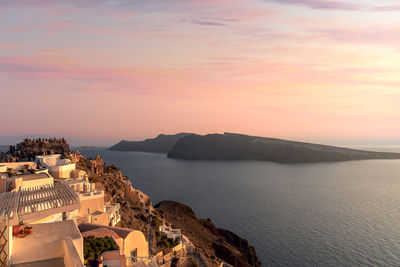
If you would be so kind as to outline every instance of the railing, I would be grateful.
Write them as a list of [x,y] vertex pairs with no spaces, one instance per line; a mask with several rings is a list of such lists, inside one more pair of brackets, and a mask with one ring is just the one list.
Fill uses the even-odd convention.
[[209,261],[196,247],[189,245],[186,246],[188,255],[193,255],[200,259],[203,263],[205,266],[209,267],[213,267],[213,266]]
[[119,203],[115,203],[117,204],[106,205],[106,208],[107,212],[114,212],[114,213],[118,211],[120,209],[120,205]]
[[200,258],[207,267],[211,267],[214,266],[210,264],[208,260],[209,259],[206,259],[202,253],[198,253],[200,257]]
[[111,221],[112,225],[113,226],[114,226],[119,222],[121,221],[121,215],[117,214],[115,214],[115,218],[114,216]]
[[80,196],[84,197],[88,197],[97,195],[101,195],[104,194],[104,191],[100,190],[101,191],[95,190],[97,191],[93,191],[82,193],[80,193]]
[[156,263],[154,259],[149,259],[149,257],[129,257],[127,261],[127,267],[158,267],[160,266]]

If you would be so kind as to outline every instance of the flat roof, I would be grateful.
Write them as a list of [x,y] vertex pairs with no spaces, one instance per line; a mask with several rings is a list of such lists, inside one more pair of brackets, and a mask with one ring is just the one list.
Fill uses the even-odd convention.
[[38,186],[31,189],[21,189],[16,191],[0,193],[0,217],[4,220],[8,219],[9,225],[16,225],[20,221],[27,221],[49,216],[58,213],[72,211],[80,208],[80,204],[78,196],[68,185],[61,181],[59,182],[55,182],[54,185],[50,185]]
[[[41,262],[43,266],[59,266],[50,264],[61,261],[56,259],[64,258],[66,249],[74,249],[70,246],[64,246],[63,242],[70,240],[78,250],[81,250],[80,244],[82,244],[82,237],[75,223],[71,220],[63,221],[50,223],[34,224],[30,225],[33,229],[33,233],[23,238],[14,237],[13,239],[11,263],[12,265],[25,264],[32,264]],[[78,256],[71,250],[69,254],[75,255],[75,259]],[[49,265],[45,265],[44,263],[49,264]],[[77,252],[79,255],[79,251],[75,251]]]
[[17,178],[22,178],[24,182],[25,181],[34,180],[38,179],[51,178],[51,176],[49,174],[45,173],[40,173],[36,174],[25,174],[18,176],[14,177]]

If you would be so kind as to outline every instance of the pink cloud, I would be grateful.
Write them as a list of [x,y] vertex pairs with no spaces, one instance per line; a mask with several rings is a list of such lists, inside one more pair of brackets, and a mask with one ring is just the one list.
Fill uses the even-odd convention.
[[126,93],[137,92],[152,94],[162,94],[167,91],[172,94],[176,91],[185,90],[185,86],[189,85],[193,75],[184,70],[178,71],[173,69],[157,68],[135,67],[114,67],[87,65],[68,58],[60,57],[4,57],[0,59],[0,73],[14,76],[19,78],[46,81],[56,81],[62,83],[69,81],[78,81],[83,83],[78,90],[87,91],[117,92]]
[[11,42],[0,42],[0,49],[6,49],[15,48],[19,48],[25,46],[21,43]]
[[40,53],[45,53],[43,54],[52,53],[63,53],[67,51],[64,49],[38,49],[40,50],[36,50],[33,52]]

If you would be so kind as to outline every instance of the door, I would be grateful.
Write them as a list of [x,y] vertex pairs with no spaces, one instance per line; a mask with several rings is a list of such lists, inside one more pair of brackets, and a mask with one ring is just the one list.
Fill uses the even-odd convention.
[[137,262],[137,248],[133,251],[131,251],[131,261],[133,262]]

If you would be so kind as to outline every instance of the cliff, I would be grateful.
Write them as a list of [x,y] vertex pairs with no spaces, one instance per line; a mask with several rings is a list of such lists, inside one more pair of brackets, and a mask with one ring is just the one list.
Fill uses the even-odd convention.
[[212,160],[259,160],[286,163],[328,162],[354,160],[379,159],[400,159],[400,153],[393,153],[373,152],[316,144],[290,141],[279,139],[258,137],[236,134],[227,133],[223,134],[211,134],[203,136],[197,135],[192,135],[180,138],[168,154],[169,158]]
[[183,234],[186,235],[201,253],[206,256],[209,261],[213,262],[218,258],[234,266],[240,267],[255,266],[262,266],[256,255],[254,247],[250,246],[248,241],[227,230],[215,227],[215,225],[209,220],[198,219],[191,208],[175,201],[162,201],[154,207],[171,223],[173,228],[181,229]]
[[9,146],[9,150],[5,153],[1,153],[0,158],[0,162],[17,161],[34,161],[36,155],[59,154],[63,155],[64,157],[68,156],[70,151],[68,142],[63,138],[38,138],[32,139],[26,138],[21,142],[15,145]]
[[175,144],[179,139],[186,136],[191,135],[190,133],[181,133],[174,135],[167,135],[161,134],[156,137],[157,138],[147,139],[143,141],[130,141],[122,140],[117,144],[109,148],[110,150],[125,151],[140,151],[145,152],[164,153],[168,153]]

